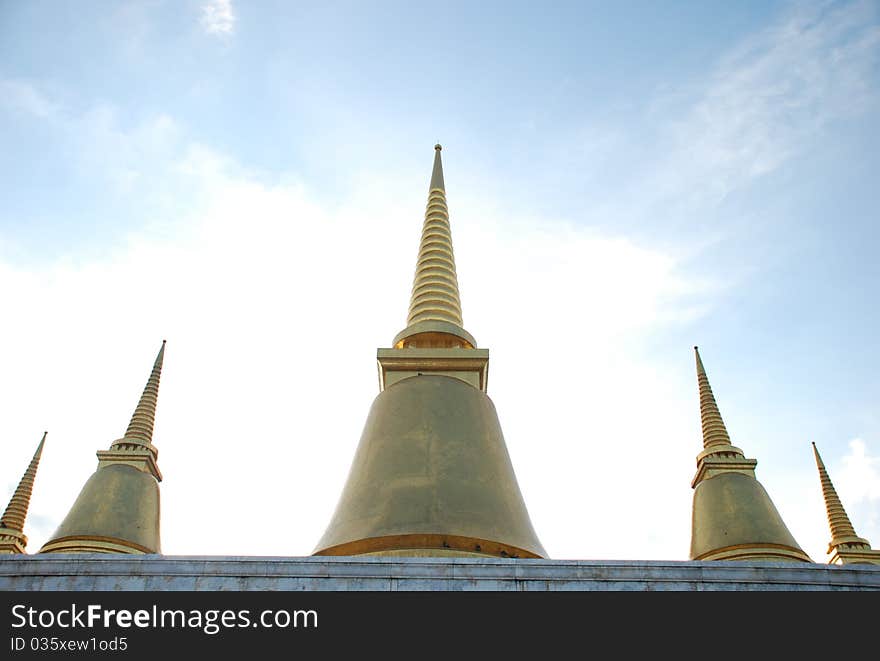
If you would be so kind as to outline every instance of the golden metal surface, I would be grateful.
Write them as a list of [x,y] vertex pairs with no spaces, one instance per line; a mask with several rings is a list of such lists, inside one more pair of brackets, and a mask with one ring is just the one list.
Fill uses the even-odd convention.
[[491,557],[536,558],[542,557],[533,552],[506,544],[478,538],[445,534],[401,534],[360,540],[331,547],[315,553],[314,555],[362,555],[428,557],[441,556],[470,557]]
[[737,472],[754,477],[757,460],[746,458],[740,449],[731,445],[727,446],[714,446],[700,453],[697,457],[697,471],[690,485],[694,488],[702,481],[723,473]]
[[373,402],[342,494],[327,530],[314,551],[319,555],[387,552],[426,555],[432,550],[524,557],[547,557],[534,531],[516,479],[493,403],[485,393],[455,378],[437,375],[409,377],[385,389]]
[[55,552],[160,553],[160,509],[159,482],[162,478],[156,462],[159,451],[151,444],[165,344],[164,340],[149,378],[124,436],[112,443],[109,450],[97,452],[99,462],[96,470],[85,484],[67,515],[51,538],[41,549],[41,553]]
[[476,347],[476,342],[472,335],[460,327],[449,322],[437,320],[415,322],[397,334],[392,342],[393,347],[398,349],[407,348],[462,348],[471,349]]
[[777,560],[813,562],[794,539],[765,489],[755,478],[756,459],[745,458],[743,451],[732,445],[713,394],[697,346],[695,352],[704,450],[697,455],[697,471],[691,485],[694,490],[692,509],[692,524],[690,560]]
[[113,546],[136,549],[147,549],[152,553],[160,553],[160,498],[158,482],[152,475],[127,465],[119,464],[106,466],[95,471],[85,484],[70,510],[51,538],[41,549],[40,553],[57,552],[93,552],[96,539],[110,540]]
[[486,392],[489,352],[485,349],[411,349],[406,350],[388,349],[377,349],[377,358],[379,370],[380,391],[405,378],[432,373],[458,378],[472,386]]
[[28,538],[23,532],[15,529],[0,526],[0,555],[25,554]]
[[814,455],[819,473],[830,528],[832,537],[827,552],[832,555],[830,564],[880,564],[880,550],[873,550],[868,540],[858,537],[832,483],[815,443],[812,443]]
[[47,434],[45,431],[43,436],[4,513],[0,521],[0,554],[26,553],[27,537],[24,533],[24,527],[37,471]]
[[791,534],[763,486],[753,477],[737,472],[720,474],[700,482],[695,488],[693,503],[690,560],[786,560],[811,562]]
[[118,553],[138,555],[149,554],[158,552],[128,540],[90,535],[78,534],[74,536],[57,538],[46,544],[40,552],[45,553]]

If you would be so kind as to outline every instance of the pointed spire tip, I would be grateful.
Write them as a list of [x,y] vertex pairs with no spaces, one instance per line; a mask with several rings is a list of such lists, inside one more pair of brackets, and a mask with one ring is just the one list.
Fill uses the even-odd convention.
[[35,456],[40,456],[47,436],[48,431],[44,431],[44,432],[39,443],[35,452]]
[[152,371],[149,377],[122,440],[134,440],[140,443],[151,444],[161,371],[164,360],[165,339],[162,344],[154,362]]
[[441,151],[442,149],[442,147],[440,143],[436,143],[434,147],[436,151]]

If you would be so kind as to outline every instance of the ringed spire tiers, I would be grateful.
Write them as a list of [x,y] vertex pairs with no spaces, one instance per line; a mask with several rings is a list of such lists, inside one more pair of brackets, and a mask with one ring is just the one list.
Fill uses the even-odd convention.
[[756,459],[746,458],[741,449],[732,445],[713,394],[697,347],[694,346],[700,403],[701,423],[704,449],[697,455],[697,471],[691,485],[694,490],[692,513],[691,560],[755,560],[812,562],[792,536],[767,492],[755,476]]
[[96,470],[85,484],[69,512],[52,537],[41,549],[41,553],[72,553],[87,552],[139,554],[160,552],[160,500],[158,483],[163,479],[157,464],[158,452],[152,441],[160,377],[164,359],[165,345],[164,339],[149,377],[124,435],[112,443],[109,450],[96,452],[99,462]]
[[880,550],[873,550],[868,540],[858,537],[852,524],[838,496],[814,441],[812,445],[819,474],[831,535],[827,553],[832,556],[828,564],[880,564]]
[[149,378],[123,438],[113,444],[117,447],[142,446],[149,449],[155,458],[159,453],[152,444],[152,438],[158,395],[159,384],[164,357],[165,345],[164,339],[156,358]]
[[45,431],[42,438],[3,515],[0,519],[0,554],[24,554],[27,543],[27,537],[24,533],[24,526],[37,471],[47,434]]
[[406,328],[393,339],[394,348],[476,347],[475,339],[463,328],[462,312],[446,197],[441,155],[442,145],[436,144],[428,197],[412,289]]
[[694,346],[695,353],[700,405],[701,422],[704,448],[708,448],[712,446],[730,446],[731,442],[716,402],[697,347]]
[[330,522],[313,554],[320,555],[547,557],[533,528],[508,453],[494,405],[487,394],[488,349],[477,349],[475,340],[463,327],[439,143],[436,148],[406,329],[396,336],[391,347],[377,350],[380,392],[372,404],[345,485]]

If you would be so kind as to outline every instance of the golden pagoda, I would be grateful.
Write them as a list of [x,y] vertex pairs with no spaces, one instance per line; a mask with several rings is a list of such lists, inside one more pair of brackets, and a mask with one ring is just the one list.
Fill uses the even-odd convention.
[[151,444],[165,344],[164,339],[151,373],[124,436],[113,442],[108,451],[97,451],[98,467],[85,484],[69,512],[49,541],[41,548],[40,553],[121,553],[131,554],[160,553],[160,512],[159,483],[162,477],[157,464],[158,450]]
[[827,552],[831,557],[828,564],[880,564],[880,550],[873,550],[868,540],[858,537],[850,520],[846,513],[830,479],[815,443],[812,443],[814,454],[818,469],[832,537]]
[[488,349],[479,349],[473,336],[464,329],[441,159],[441,145],[435,145],[434,161],[406,328],[395,336],[391,348],[377,350],[379,393],[372,404],[344,488],[330,522],[313,555],[338,555],[547,557],[533,528],[510,459],[497,414],[487,391]]
[[24,526],[36,475],[47,433],[45,431],[33,457],[19,483],[0,521],[0,554],[24,554],[27,543],[27,537],[24,533]]
[[754,474],[757,460],[746,458],[742,450],[732,445],[712,392],[698,349],[694,346],[700,401],[700,408],[704,449],[697,455],[697,471],[691,485],[694,490],[692,513],[692,530],[690,560],[755,560],[813,562],[794,539],[769,496]]

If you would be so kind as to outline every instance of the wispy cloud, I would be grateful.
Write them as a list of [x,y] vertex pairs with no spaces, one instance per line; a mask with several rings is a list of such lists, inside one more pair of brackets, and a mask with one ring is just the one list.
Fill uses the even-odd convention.
[[200,23],[207,33],[217,35],[231,35],[234,30],[236,19],[231,0],[212,0],[201,6],[201,14]]
[[0,103],[15,110],[43,119],[52,119],[59,113],[59,106],[48,98],[36,85],[29,81],[12,79],[1,79],[0,84]]
[[[579,128],[574,135],[564,134],[550,161],[567,164],[564,173],[557,167],[542,184],[545,190],[555,190],[558,177],[575,190],[586,187],[582,214],[591,224],[671,243],[695,259],[708,253],[723,259],[731,241],[754,236],[755,230],[770,231],[764,218],[756,218],[759,206],[741,214],[727,206],[732,194],[767,195],[756,187],[764,178],[794,166],[806,155],[822,159],[828,136],[852,119],[875,113],[880,101],[880,10],[875,2],[792,3],[777,20],[740,41],[699,73],[661,88],[645,99],[644,118],[627,116],[626,125],[611,118]],[[730,289],[751,283],[768,262],[763,251],[789,249],[787,244],[764,243],[755,254],[738,256],[725,264],[724,279]],[[773,222],[784,223],[786,218],[777,216]]]
[[0,79],[0,106],[25,114],[58,130],[58,139],[71,147],[70,152],[91,172],[106,172],[112,175],[120,168],[129,168],[139,164],[147,169],[160,156],[167,157],[166,152],[177,143],[177,127],[169,115],[161,113],[151,116],[134,126],[126,126],[116,105],[109,103],[99,103],[79,114],[72,112],[61,103],[55,95],[45,92],[39,82],[23,79]]
[[773,171],[812,145],[814,135],[836,119],[857,114],[878,100],[877,64],[880,59],[880,24],[875,3],[859,3],[802,5],[784,21],[750,37],[722,60],[696,104],[674,126],[674,150],[657,181],[669,194],[677,195],[685,188],[700,201],[716,201],[759,177]]

